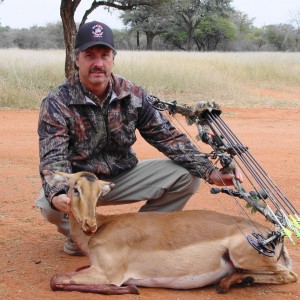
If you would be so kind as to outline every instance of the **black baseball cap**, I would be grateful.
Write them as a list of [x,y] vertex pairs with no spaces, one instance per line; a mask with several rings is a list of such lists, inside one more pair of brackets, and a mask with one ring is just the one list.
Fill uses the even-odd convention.
[[114,45],[114,39],[112,30],[105,24],[97,21],[93,21],[84,24],[80,27],[76,35],[75,46],[75,48],[79,48],[80,51],[85,51],[86,49],[95,45],[102,45],[106,46],[110,48],[115,52],[116,52]]

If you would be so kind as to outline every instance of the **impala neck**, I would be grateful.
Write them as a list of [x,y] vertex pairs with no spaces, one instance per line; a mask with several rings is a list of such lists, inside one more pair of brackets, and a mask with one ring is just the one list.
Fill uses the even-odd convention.
[[70,214],[69,216],[70,228],[70,232],[73,240],[86,255],[88,255],[88,242],[91,237],[92,236],[89,236],[85,235],[77,221],[73,215],[74,214]]

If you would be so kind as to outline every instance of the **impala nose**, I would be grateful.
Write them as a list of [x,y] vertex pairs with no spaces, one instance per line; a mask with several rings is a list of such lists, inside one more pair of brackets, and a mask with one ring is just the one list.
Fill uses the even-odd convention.
[[86,219],[84,223],[84,224],[83,228],[82,228],[85,234],[89,236],[95,233],[97,229],[97,225],[95,220],[90,220]]

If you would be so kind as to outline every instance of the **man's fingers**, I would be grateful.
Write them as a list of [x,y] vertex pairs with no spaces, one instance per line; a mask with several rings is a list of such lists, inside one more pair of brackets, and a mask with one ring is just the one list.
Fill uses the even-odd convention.
[[239,168],[236,168],[234,174],[230,173],[226,173],[224,174],[218,171],[213,171],[210,176],[210,180],[215,184],[219,186],[225,186],[223,185],[229,186],[233,185],[233,180],[234,178],[240,182],[242,183],[243,181],[243,177],[241,172]]
[[65,194],[61,194],[57,196],[54,196],[52,199],[52,204],[60,211],[66,213],[70,213],[71,209],[70,208],[70,203],[71,201],[69,197]]
[[237,180],[242,183],[243,181],[243,176],[241,170],[238,168],[236,168],[235,171],[235,176],[236,180]]

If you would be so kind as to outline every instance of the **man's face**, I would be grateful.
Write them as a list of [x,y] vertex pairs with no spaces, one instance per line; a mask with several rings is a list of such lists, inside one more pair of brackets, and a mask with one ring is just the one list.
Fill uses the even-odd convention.
[[94,87],[108,83],[111,73],[113,65],[114,59],[113,51],[111,48],[102,46],[93,46],[80,53],[76,58],[76,64],[79,69],[79,73],[80,79],[84,85],[88,88],[90,87]]

